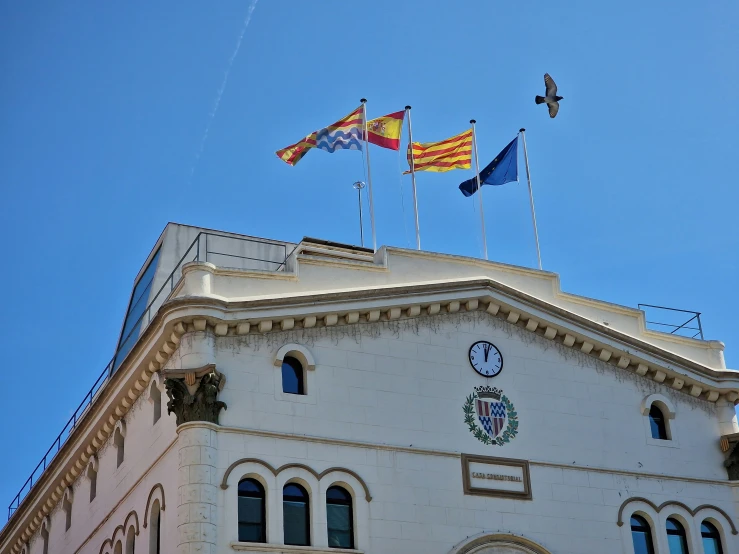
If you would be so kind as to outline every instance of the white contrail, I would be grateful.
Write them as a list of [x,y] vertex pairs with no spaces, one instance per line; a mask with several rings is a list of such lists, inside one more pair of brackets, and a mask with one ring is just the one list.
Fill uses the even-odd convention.
[[223,80],[217,92],[213,107],[208,117],[207,124],[192,166],[188,183],[192,180],[198,162],[203,153],[208,137],[210,127],[215,117],[225,90],[231,69],[235,59],[240,49],[241,44],[247,28],[249,24],[254,10],[259,0],[252,0],[250,5],[240,34],[235,48],[229,60],[225,71]]

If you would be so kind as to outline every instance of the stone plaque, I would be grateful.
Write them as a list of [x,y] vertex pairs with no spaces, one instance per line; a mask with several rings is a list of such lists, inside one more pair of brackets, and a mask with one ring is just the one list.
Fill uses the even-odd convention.
[[513,459],[462,454],[463,487],[465,494],[502,497],[528,500],[532,499],[529,469],[528,461]]

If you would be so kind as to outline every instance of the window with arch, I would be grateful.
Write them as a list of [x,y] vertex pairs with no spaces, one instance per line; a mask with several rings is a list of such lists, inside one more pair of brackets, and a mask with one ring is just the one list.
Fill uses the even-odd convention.
[[264,488],[260,482],[251,478],[240,480],[238,487],[238,540],[246,542],[266,543],[266,527],[265,492]]
[[155,500],[152,506],[149,518],[149,554],[161,554],[161,512],[159,500]]
[[669,550],[669,554],[689,554],[686,531],[683,525],[676,518],[668,518],[666,521],[666,527]]
[[701,523],[701,533],[702,543],[705,554],[723,554],[722,544],[721,543],[721,536],[715,525],[706,520]]
[[123,435],[120,430],[121,429],[116,429],[114,435],[114,444],[116,448],[117,454],[117,467],[120,467],[124,460],[125,454],[125,440]]
[[306,394],[305,389],[305,372],[302,364],[295,358],[286,356],[282,362],[282,389],[284,393],[302,395]]
[[310,515],[309,506],[310,500],[307,491],[300,485],[296,483],[287,483],[283,489],[283,514],[284,536],[284,544],[288,545],[303,546],[310,546]]
[[71,499],[66,493],[62,503],[62,507],[65,514],[65,531],[67,531],[71,528],[72,520],[72,504]]
[[647,521],[644,517],[635,514],[630,518],[631,531],[634,549],[635,554],[654,554],[654,550],[651,529]]
[[135,554],[135,528],[132,526],[130,526],[127,532],[126,537],[126,545],[125,554]]
[[153,406],[153,424],[157,423],[161,417],[161,392],[159,388],[156,383],[152,383],[150,390],[150,396]]
[[668,434],[666,418],[665,417],[662,410],[654,403],[650,406],[649,414],[649,418],[651,433],[653,439],[666,440],[670,439]]
[[48,554],[49,539],[49,535],[48,528],[44,525],[41,530],[40,534],[42,539],[42,554]]
[[97,472],[91,466],[88,470],[88,477],[90,482],[89,495],[89,501],[92,502],[96,498],[97,478]]
[[122,546],[122,542],[119,540],[116,544],[114,550],[114,554],[123,554]]
[[329,548],[339,548],[354,549],[353,511],[353,500],[351,495],[345,488],[338,486],[333,486],[327,489],[326,498],[328,541]]

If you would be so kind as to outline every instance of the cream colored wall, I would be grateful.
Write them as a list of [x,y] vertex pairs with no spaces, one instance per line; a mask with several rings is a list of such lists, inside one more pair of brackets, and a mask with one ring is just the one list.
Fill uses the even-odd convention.
[[[117,450],[111,437],[98,454],[97,495],[90,503],[90,480],[84,474],[73,484],[72,521],[69,530],[65,529],[65,512],[59,507],[51,514],[48,554],[100,554],[106,539],[122,540],[124,547],[128,528],[115,530],[126,522],[135,526],[133,512],[137,513],[139,534],[136,538],[136,554],[148,554],[149,526],[144,528],[144,515],[152,488],[161,483],[165,493],[166,509],[162,512],[163,538],[171,544],[176,540],[177,472],[177,450],[173,446],[176,436],[174,417],[166,414],[166,393],[163,393],[162,417],[153,425],[153,405],[148,399],[148,394],[140,398],[126,416],[125,456],[122,465],[117,468]],[[31,541],[30,554],[42,554],[43,543],[37,532]],[[108,543],[101,553],[113,552],[114,543]],[[150,504],[161,496],[158,489],[150,499]]]
[[[303,463],[318,472],[337,465],[353,470],[366,481],[373,497],[363,527],[365,552],[444,554],[464,538],[484,531],[524,535],[555,553],[629,553],[630,539],[617,524],[618,507],[628,498],[643,496],[658,505],[668,500],[684,502],[692,509],[704,504],[716,505],[736,519],[735,490],[728,484],[718,443],[718,418],[713,405],[555,345],[481,313],[438,316],[396,323],[370,324],[242,337],[216,337],[214,355],[217,366],[228,378],[220,398],[229,404],[219,423],[228,429],[217,432],[219,475],[240,458],[257,458],[277,467],[287,463]],[[525,501],[463,496],[459,452],[531,460],[534,501]],[[470,435],[461,412],[466,397],[481,383],[501,388],[514,405],[519,417],[519,436],[502,447],[485,446]],[[286,343],[305,344],[315,360],[311,387],[304,398],[280,394],[280,369],[272,363],[277,350]],[[675,406],[676,416],[671,423],[675,441],[658,447],[651,438],[641,404],[645,396],[662,393]],[[227,491],[219,491],[219,552],[230,552],[229,543],[235,539],[235,490],[239,479],[257,468],[238,468],[232,473]],[[475,375],[466,358],[470,344],[481,339],[492,340],[504,354],[504,372],[489,380]],[[269,492],[272,503],[279,502],[280,477],[262,471],[263,480],[271,479],[278,491]],[[669,510],[655,514],[655,540],[665,542],[660,532]],[[300,477],[316,490],[326,490],[307,473]],[[727,534],[727,552],[739,547],[735,536]],[[314,502],[316,511],[325,509],[319,496]],[[271,530],[280,543],[280,527]],[[659,474],[686,478],[664,480]],[[327,444],[320,437],[344,442]],[[320,517],[313,530],[321,533]]]

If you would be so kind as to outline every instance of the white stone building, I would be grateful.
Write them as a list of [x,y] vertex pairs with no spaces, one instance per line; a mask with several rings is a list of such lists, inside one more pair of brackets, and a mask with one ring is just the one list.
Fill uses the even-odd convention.
[[561,292],[556,274],[462,257],[386,247],[377,251],[309,239],[291,244],[169,224],[137,278],[118,353],[57,444],[10,506],[10,519],[0,533],[0,554],[254,553],[495,554],[739,553],[739,433],[734,408],[739,396],[739,373],[725,368],[722,342],[684,338],[647,329],[642,311]]

